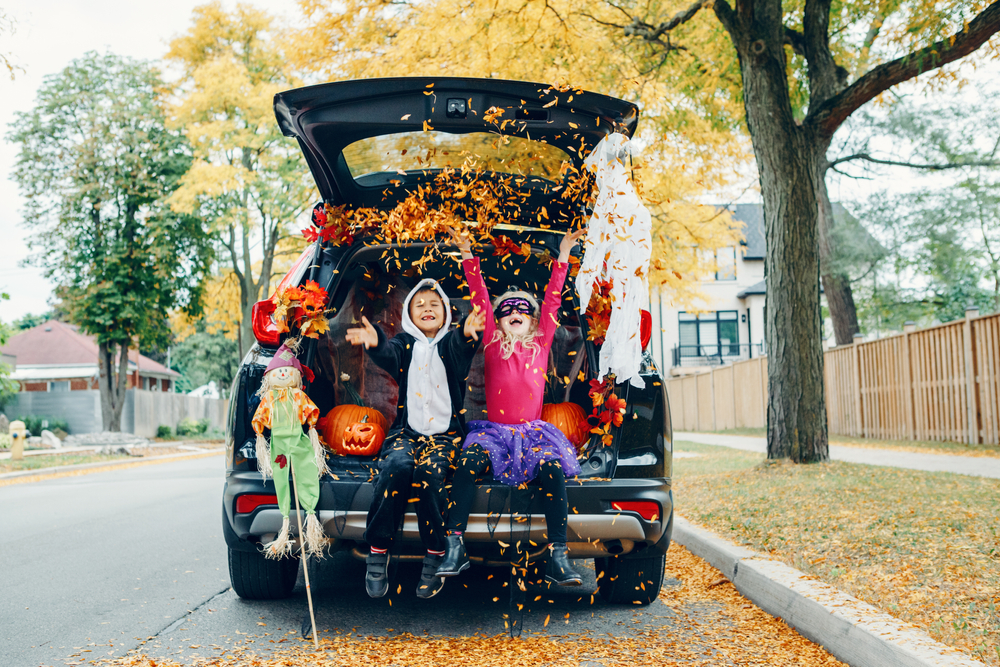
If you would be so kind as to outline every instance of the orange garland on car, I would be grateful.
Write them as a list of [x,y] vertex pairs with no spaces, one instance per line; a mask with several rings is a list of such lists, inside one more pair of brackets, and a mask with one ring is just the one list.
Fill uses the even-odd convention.
[[612,426],[619,427],[623,424],[625,414],[627,407],[627,402],[613,393],[614,381],[614,375],[608,375],[603,382],[591,379],[589,392],[594,408],[583,424],[593,434],[601,435],[602,443],[606,446],[610,446],[613,440],[610,430]]

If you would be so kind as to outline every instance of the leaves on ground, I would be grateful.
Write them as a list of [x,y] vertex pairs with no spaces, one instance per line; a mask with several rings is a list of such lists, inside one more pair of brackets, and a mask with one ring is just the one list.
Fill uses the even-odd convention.
[[1000,515],[1000,480],[835,462],[798,466],[788,463],[761,465],[763,455],[684,442],[675,444],[679,450],[699,452],[700,456],[675,461],[675,496],[679,513],[730,538],[786,562],[927,631],[933,637],[992,665],[1000,665],[1000,616],[1000,533],[996,517]]

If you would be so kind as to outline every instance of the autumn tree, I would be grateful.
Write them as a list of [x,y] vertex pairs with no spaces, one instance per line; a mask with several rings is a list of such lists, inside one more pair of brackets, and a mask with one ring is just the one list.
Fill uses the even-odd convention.
[[30,262],[44,268],[57,283],[57,293],[74,323],[97,340],[103,429],[120,431],[130,348],[165,346],[170,333],[165,323],[169,311],[177,307],[198,309],[202,279],[210,260],[210,244],[199,219],[171,211],[165,202],[191,164],[191,153],[182,135],[167,128],[162,96],[163,84],[158,72],[147,63],[109,54],[88,53],[42,83],[34,109],[16,114],[7,138],[20,146],[14,176],[26,201],[24,224],[32,230]]
[[[664,298],[683,306],[694,304],[701,296],[700,280],[715,271],[714,258],[697,250],[739,245],[742,228],[726,213],[700,203],[706,191],[724,192],[743,177],[738,171],[750,158],[748,143],[732,129],[742,112],[738,102],[724,96],[704,95],[695,100],[626,50],[627,39],[613,34],[578,11],[580,3],[573,0],[500,0],[482,4],[468,0],[398,1],[374,0],[302,0],[305,27],[291,35],[289,54],[300,68],[326,80],[397,76],[460,76],[527,80],[575,87],[638,102],[643,113],[635,139],[637,175],[654,217],[654,247],[650,282],[662,286]],[[699,37],[710,40],[711,26]],[[608,9],[601,15],[610,20],[612,12]],[[723,56],[735,64],[735,55]]]
[[[728,94],[742,100],[758,168],[765,213],[767,294],[766,336],[768,343],[768,458],[790,457],[798,463],[828,459],[820,320],[820,257],[830,253],[828,233],[832,213],[824,177],[829,165],[827,153],[835,132],[858,109],[892,87],[964,58],[988,42],[1000,27],[1000,2],[966,1],[834,2],[824,0],[784,3],[777,0],[697,0],[692,3],[665,2],[612,4],[619,19],[603,22],[647,52],[646,60],[665,64],[677,76],[687,76],[693,88],[707,76],[730,84]],[[847,293],[835,279],[822,281],[831,312],[847,307],[841,300]],[[709,24],[719,26],[726,37],[723,44],[693,39]],[[723,53],[736,51],[739,69],[727,76]],[[987,52],[995,56],[995,44]]]
[[299,85],[286,56],[274,38],[278,27],[269,15],[246,4],[237,4],[233,12],[226,12],[219,2],[196,7],[190,29],[172,41],[166,59],[181,68],[183,75],[177,91],[179,101],[172,111],[175,124],[182,128],[195,151],[195,161],[171,201],[176,211],[197,214],[210,222],[220,249],[220,258],[235,279],[239,294],[240,321],[239,352],[241,358],[254,343],[250,312],[255,302],[269,295],[263,293],[271,279],[276,255],[281,252],[279,245],[295,221],[317,196],[299,147],[284,139],[275,121],[272,105],[274,93]]

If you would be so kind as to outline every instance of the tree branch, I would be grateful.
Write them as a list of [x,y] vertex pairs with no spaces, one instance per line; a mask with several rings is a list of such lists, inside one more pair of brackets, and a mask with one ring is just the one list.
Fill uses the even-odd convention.
[[892,61],[875,67],[841,92],[811,109],[806,120],[827,136],[831,136],[854,111],[886,90],[893,86],[964,57],[975,51],[993,36],[1000,28],[1000,0],[996,0],[953,37],[942,40]]
[[[639,37],[644,41],[664,47],[669,51],[683,49],[670,43],[669,32],[692,19],[703,7],[712,4],[712,0],[697,0],[686,8],[678,12],[668,21],[655,25],[645,22],[637,16],[629,15],[624,9],[613,3],[606,3],[624,14],[632,21],[627,24],[617,24],[603,21],[587,13],[580,12],[580,14],[602,25],[621,29],[624,35],[630,37]],[[665,35],[667,37],[666,41],[662,40]]]
[[795,29],[785,26],[784,28],[783,43],[792,47],[793,51],[799,55],[805,57],[806,53],[803,34]]
[[856,160],[862,160],[878,164],[893,166],[897,166],[934,171],[939,171],[967,167],[1000,167],[1000,160],[988,160],[946,163],[917,163],[880,159],[874,157],[868,153],[856,153],[828,162],[827,168],[833,168],[840,164]]

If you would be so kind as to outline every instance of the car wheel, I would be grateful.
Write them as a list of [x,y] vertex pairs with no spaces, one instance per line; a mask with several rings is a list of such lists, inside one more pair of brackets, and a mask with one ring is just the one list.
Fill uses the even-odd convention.
[[285,558],[278,560],[268,559],[258,551],[242,551],[229,548],[228,555],[230,576],[232,587],[239,597],[249,600],[265,600],[285,598],[291,594],[296,582],[299,566],[299,558]]
[[663,583],[665,566],[665,554],[661,553],[655,557],[637,558],[612,557],[595,559],[595,567],[600,594],[605,601],[616,604],[636,604],[647,605],[657,598]]

